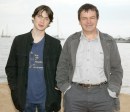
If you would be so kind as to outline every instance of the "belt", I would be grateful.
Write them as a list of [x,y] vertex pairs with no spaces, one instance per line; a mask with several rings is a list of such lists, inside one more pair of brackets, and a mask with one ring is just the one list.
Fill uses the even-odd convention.
[[73,83],[82,87],[91,88],[104,85],[107,84],[107,81],[103,82],[99,83],[101,84],[86,84],[74,82]]

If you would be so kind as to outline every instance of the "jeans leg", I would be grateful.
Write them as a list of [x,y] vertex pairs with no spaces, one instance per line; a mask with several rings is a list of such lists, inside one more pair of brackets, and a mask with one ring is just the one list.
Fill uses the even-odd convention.
[[42,102],[41,104],[37,104],[37,108],[38,112],[45,112],[45,106]]
[[36,104],[30,103],[26,103],[24,112],[36,112]]

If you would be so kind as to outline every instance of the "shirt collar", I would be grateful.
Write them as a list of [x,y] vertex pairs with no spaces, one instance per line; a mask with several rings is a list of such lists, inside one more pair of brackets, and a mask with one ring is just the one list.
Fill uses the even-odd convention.
[[[97,35],[95,39],[91,40],[92,41],[99,41],[100,40],[99,31],[97,28]],[[89,41],[84,34],[82,30],[81,33],[80,40],[83,39],[87,39],[85,40]]]

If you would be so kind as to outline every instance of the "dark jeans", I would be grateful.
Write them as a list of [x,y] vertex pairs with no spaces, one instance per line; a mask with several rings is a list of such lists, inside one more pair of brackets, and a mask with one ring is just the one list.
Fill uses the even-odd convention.
[[[45,105],[43,103],[39,104],[30,103],[26,103],[25,110],[23,112],[45,112]],[[36,110],[37,110],[38,111],[36,111]]]

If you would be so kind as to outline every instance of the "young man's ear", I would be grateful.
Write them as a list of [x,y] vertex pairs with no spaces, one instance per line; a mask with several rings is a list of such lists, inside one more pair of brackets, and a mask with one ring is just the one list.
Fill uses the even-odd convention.
[[32,24],[34,22],[34,18],[32,18]]

